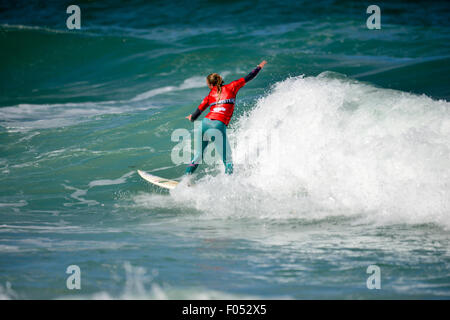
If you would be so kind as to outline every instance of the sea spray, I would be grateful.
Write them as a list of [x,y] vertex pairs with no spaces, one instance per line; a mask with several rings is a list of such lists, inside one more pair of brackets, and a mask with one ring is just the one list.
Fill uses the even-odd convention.
[[[172,194],[177,198],[213,216],[250,216],[273,219],[286,218],[302,218],[313,219],[339,215],[357,215],[378,223],[433,223],[450,227],[450,104],[442,100],[436,101],[424,95],[420,96],[392,90],[378,88],[328,72],[315,77],[295,77],[276,83],[269,94],[259,100],[252,111],[239,119],[235,133],[232,137],[235,141],[234,158],[240,165],[232,177],[221,175],[213,179],[208,175],[194,187],[177,190]],[[254,134],[263,135],[262,141],[273,140],[271,144],[261,143],[257,154],[249,154],[245,138]]]

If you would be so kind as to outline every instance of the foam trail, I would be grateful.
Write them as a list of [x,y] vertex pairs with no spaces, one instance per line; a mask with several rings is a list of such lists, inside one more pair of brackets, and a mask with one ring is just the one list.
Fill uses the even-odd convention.
[[95,180],[90,182],[88,186],[90,188],[98,186],[104,186],[121,184],[125,183],[127,178],[135,173],[136,172],[132,171],[130,172],[129,172],[117,179],[112,179],[114,180],[109,179]]
[[[167,86],[150,90],[140,94],[134,97],[131,101],[139,101],[143,100],[148,99],[157,95],[166,93],[174,91],[179,91],[197,88],[205,87],[206,85],[204,76],[196,76],[185,79],[179,86]],[[221,73],[223,77],[224,77],[230,74],[228,70]]]
[[118,114],[132,111],[145,110],[155,108],[154,106],[134,106],[119,102],[108,101],[95,103],[94,102],[78,103],[39,104],[21,104],[14,106],[4,107],[0,108],[0,124],[8,128],[10,132],[21,131],[26,131],[34,129],[39,129],[54,128],[73,125],[91,118],[105,114]]
[[79,202],[73,203],[64,203],[64,206],[71,206],[81,204],[86,204],[89,206],[93,205],[97,205],[100,203],[95,200],[88,200],[84,198],[81,197],[87,195],[87,190],[80,189],[62,184],[65,189],[70,190],[74,190],[74,192],[69,196],[72,198],[78,201]]
[[167,93],[173,91],[178,91],[201,87],[205,86],[205,77],[196,76],[186,79],[180,86],[168,86],[150,90],[146,92],[139,94],[130,101],[139,101],[147,99],[157,95]]
[[[112,101],[72,103],[38,104],[28,104],[26,103],[10,106],[0,108],[0,125],[4,126],[11,132],[21,132],[36,129],[41,129],[54,128],[74,125],[84,121],[90,120],[94,117],[109,114],[119,114],[129,112],[141,111],[159,108],[149,103],[142,103],[142,101],[158,95],[174,91],[179,91],[202,87],[206,87],[205,77],[201,76],[194,76],[184,80],[179,86],[169,86],[153,89],[140,94],[130,100]],[[223,71],[222,76],[230,75],[230,71]],[[30,139],[29,135],[26,139]]]
[[12,289],[12,287],[11,283],[7,281],[4,287],[0,283],[0,300],[7,300],[18,299],[19,297],[17,293]]
[[[134,299],[169,300],[177,299],[182,300],[212,300],[239,299],[243,300],[248,299],[261,299],[261,297],[238,294],[234,294],[202,288],[194,288],[174,287],[162,286],[157,283],[159,273],[157,269],[153,269],[149,273],[145,268],[131,265],[128,261],[124,263],[126,280],[123,292],[118,295],[114,295],[105,291],[98,292],[90,295],[76,295],[68,297],[66,295],[59,299],[81,299],[85,300],[89,299],[96,300],[115,300],[119,299],[124,300]],[[273,299],[289,299],[290,297],[284,296],[279,297],[270,297]]]
[[[434,223],[450,228],[450,103],[398,91],[376,88],[370,85],[349,80],[331,73],[325,73],[315,77],[296,77],[277,83],[269,94],[258,101],[255,108],[247,115],[240,118],[233,138],[237,142],[233,151],[237,169],[233,178],[220,175],[214,179],[208,176],[203,179],[193,188],[180,188],[172,193],[176,200],[191,204],[198,209],[214,216],[248,216],[273,219],[299,218],[318,219],[330,216],[361,216],[375,223]],[[256,137],[265,143],[259,143],[257,152],[249,142]]]

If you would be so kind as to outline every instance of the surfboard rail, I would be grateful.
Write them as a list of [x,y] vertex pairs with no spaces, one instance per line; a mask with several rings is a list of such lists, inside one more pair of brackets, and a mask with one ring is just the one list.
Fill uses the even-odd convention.
[[167,179],[153,175],[141,170],[137,170],[138,174],[146,181],[162,188],[168,189],[170,190],[175,188],[179,183],[178,181]]

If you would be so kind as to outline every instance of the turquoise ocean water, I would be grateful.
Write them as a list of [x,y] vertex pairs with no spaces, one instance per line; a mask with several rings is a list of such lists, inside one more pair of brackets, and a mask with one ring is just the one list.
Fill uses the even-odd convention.
[[[375,3],[381,8],[381,30],[369,30],[366,25],[368,1],[175,1],[84,1],[0,1],[0,298],[23,299],[87,298],[202,299],[231,298],[336,299],[450,298],[450,86],[450,5],[444,1]],[[240,91],[234,116],[229,127],[236,163],[233,177],[224,176],[222,164],[201,166],[194,187],[183,185],[169,193],[146,183],[135,173],[139,169],[171,179],[181,179],[186,165],[172,163],[172,132],[182,127],[192,132],[194,125],[183,118],[192,112],[208,92],[204,77],[213,71],[222,74],[227,82],[243,77],[264,58],[269,62],[259,76]],[[66,7],[76,3],[81,8],[81,30],[66,29]],[[81,270],[81,290],[68,290],[66,268],[76,264]],[[377,265],[381,271],[381,289],[369,290],[366,285],[368,265]],[[265,141],[278,136],[283,147],[277,151],[264,145],[245,153],[255,136]]]

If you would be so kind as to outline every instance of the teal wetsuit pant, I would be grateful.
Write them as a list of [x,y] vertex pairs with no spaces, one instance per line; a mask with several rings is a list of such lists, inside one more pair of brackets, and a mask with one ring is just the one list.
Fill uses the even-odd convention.
[[209,142],[213,141],[215,145],[216,155],[218,154],[221,157],[225,167],[225,174],[233,174],[233,167],[231,153],[231,149],[226,132],[227,127],[224,123],[218,120],[212,120],[205,117],[202,121],[200,130],[194,130],[194,138],[195,140],[194,144],[195,148],[194,152],[194,156],[190,164],[186,169],[186,174],[192,174],[197,168],[200,161],[205,161],[205,157],[203,156],[205,148],[208,146]]

